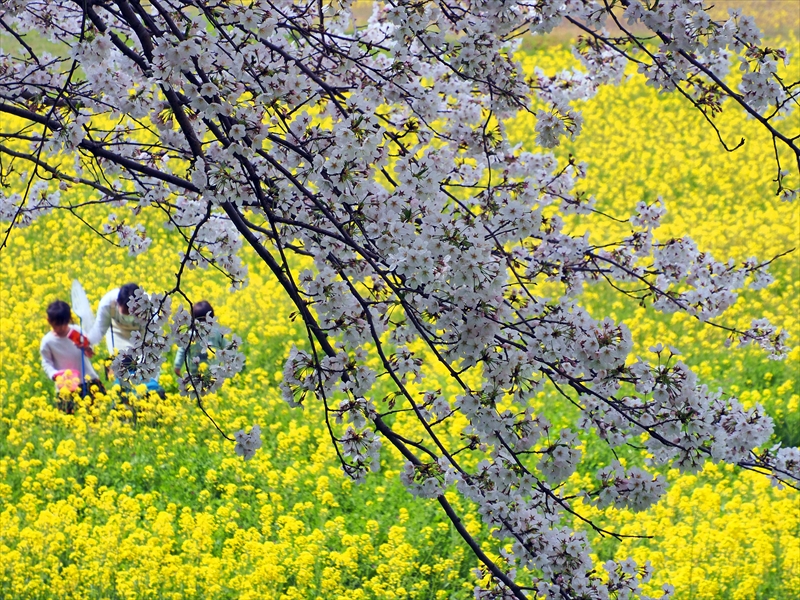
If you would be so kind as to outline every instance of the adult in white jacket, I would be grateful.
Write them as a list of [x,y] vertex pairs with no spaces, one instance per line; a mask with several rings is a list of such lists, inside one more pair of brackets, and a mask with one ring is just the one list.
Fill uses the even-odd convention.
[[[129,312],[128,304],[140,286],[135,283],[129,283],[105,293],[98,306],[97,316],[93,326],[87,335],[89,342],[94,345],[105,335],[109,353],[112,357],[116,351],[121,353],[133,346],[132,339],[133,334],[136,330],[144,334],[144,324]],[[164,391],[156,378],[145,382],[148,391],[155,392],[164,398]],[[127,384],[117,379],[116,382],[126,391],[130,389]]]
[[128,283],[105,294],[98,305],[97,316],[92,329],[88,332],[87,337],[92,345],[97,344],[105,334],[109,355],[113,355],[115,350],[122,352],[132,347],[131,339],[134,331],[143,331],[143,324],[134,316],[129,313],[128,303],[139,286],[135,283]]

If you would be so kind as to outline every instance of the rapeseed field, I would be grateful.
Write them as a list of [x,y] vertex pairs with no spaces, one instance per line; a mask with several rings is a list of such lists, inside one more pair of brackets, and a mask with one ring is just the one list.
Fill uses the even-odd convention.
[[[302,344],[304,333],[268,272],[250,258],[250,286],[233,294],[219,274],[191,271],[183,284],[191,298],[210,300],[220,321],[243,338],[248,368],[207,400],[207,410],[226,433],[260,423],[264,446],[250,462],[243,462],[190,400],[179,396],[168,358],[161,376],[167,399],[137,400],[134,415],[113,390],[69,415],[57,410],[52,385],[39,367],[38,344],[48,327],[43,310],[54,298],[68,300],[71,281],[80,278],[94,306],[107,290],[132,280],[153,291],[171,288],[179,248],[151,214],[153,243],[148,253],[133,258],[99,238],[68,212],[56,212],[12,234],[0,256],[0,598],[208,598],[341,599],[470,598],[476,562],[434,503],[412,498],[397,480],[401,460],[386,448],[381,471],[357,487],[343,477],[328,439],[321,410],[311,402],[303,411],[289,409],[280,399],[281,364],[293,344]],[[747,140],[743,149],[726,154],[705,122],[677,97],[658,95],[633,76],[619,87],[602,89],[597,99],[582,106],[587,123],[578,141],[557,151],[563,160],[571,152],[589,164],[586,191],[598,197],[597,208],[625,219],[638,201],[663,197],[669,212],[659,238],[687,233],[718,258],[770,258],[800,244],[798,209],[773,197],[772,144],[756,125],[730,110],[720,119],[723,135]],[[622,534],[651,537],[595,540],[598,559],[629,556],[655,565],[654,588],[669,580],[678,599],[791,599],[800,587],[800,493],[773,488],[764,476],[710,463],[700,475],[668,473],[671,489],[658,505],[643,513],[615,510],[589,512]],[[583,299],[593,312],[626,321],[634,333],[637,354],[656,342],[675,345],[706,382],[737,394],[745,404],[762,403],[776,419],[776,442],[800,444],[800,350],[794,349],[785,362],[772,362],[754,348],[727,348],[725,332],[678,315],[657,315],[601,286],[586,289]],[[795,346],[800,338],[800,263],[795,252],[774,263],[775,283],[762,293],[746,293],[722,320],[740,327],[763,315],[790,332]],[[570,58],[564,47],[531,48],[524,62],[551,72]],[[576,487],[592,485],[592,466],[607,458],[601,444],[586,442],[587,465],[570,482]],[[474,535],[488,537],[471,507],[452,494],[450,499]],[[518,141],[533,140],[533,121],[522,118],[507,127]],[[102,224],[109,210],[98,208],[82,213],[96,228]],[[539,410],[550,410],[545,391],[535,400]],[[620,232],[611,225],[602,233],[611,239]]]

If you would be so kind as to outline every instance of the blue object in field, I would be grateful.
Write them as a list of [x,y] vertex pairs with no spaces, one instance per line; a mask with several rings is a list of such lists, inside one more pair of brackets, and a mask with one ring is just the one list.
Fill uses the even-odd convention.
[[151,379],[145,383],[148,391],[149,392],[155,392],[161,394],[165,392],[156,379]]

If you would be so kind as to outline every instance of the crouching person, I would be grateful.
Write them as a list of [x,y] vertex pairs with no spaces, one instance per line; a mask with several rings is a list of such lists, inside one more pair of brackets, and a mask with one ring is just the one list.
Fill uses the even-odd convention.
[[[221,332],[217,331],[210,334],[203,345],[194,340],[187,348],[179,348],[175,357],[173,367],[176,375],[181,376],[182,367],[186,366],[189,375],[193,378],[202,377],[204,369],[211,363],[219,363],[215,353],[231,348],[231,340],[226,340]],[[203,300],[193,304],[191,313],[193,321],[204,324],[215,317],[214,309],[208,301]]]
[[72,318],[70,306],[64,301],[56,300],[47,307],[46,314],[51,330],[42,339],[40,346],[41,363],[47,376],[55,382],[59,408],[71,415],[74,411],[73,392],[79,392],[82,397],[105,391],[90,361],[93,352],[86,336],[81,335],[80,330],[71,324]]

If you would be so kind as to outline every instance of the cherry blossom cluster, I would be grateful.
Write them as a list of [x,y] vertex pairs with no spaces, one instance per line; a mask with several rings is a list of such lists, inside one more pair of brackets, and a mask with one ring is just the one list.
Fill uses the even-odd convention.
[[46,181],[40,180],[34,182],[25,198],[19,193],[6,194],[0,190],[0,222],[8,222],[13,226],[24,227],[31,224],[36,219],[49,213],[60,204],[60,191],[51,189]]
[[596,503],[601,507],[624,504],[634,510],[641,510],[648,507],[657,501],[666,490],[666,481],[662,475],[653,476],[635,466],[626,473],[619,461],[599,470],[597,476],[601,483],[601,488],[597,494]]
[[776,446],[770,449],[770,453],[773,455],[772,464],[774,469],[772,479],[773,485],[781,489],[783,489],[786,476],[792,477],[796,480],[800,474],[800,449]]
[[739,335],[739,343],[744,346],[754,342],[769,353],[769,358],[778,360],[785,358],[790,349],[787,344],[788,338],[788,333],[783,330],[779,330],[766,319],[761,318],[753,321],[750,328],[746,330]]
[[251,459],[262,444],[260,432],[260,427],[255,424],[247,434],[242,429],[234,433],[235,445],[235,450],[236,454],[242,456],[246,460]]
[[369,429],[357,430],[349,426],[339,440],[342,449],[344,470],[354,481],[359,482],[363,480],[366,475],[367,471],[377,472],[380,468],[380,457],[381,439]]
[[113,212],[108,218],[108,223],[104,224],[103,228],[103,232],[107,234],[116,233],[120,246],[128,249],[130,255],[134,256],[146,251],[152,241],[146,234],[144,227],[140,222],[132,226],[120,221]]

